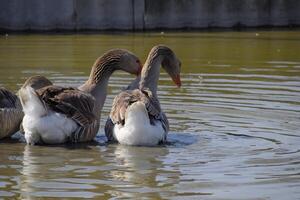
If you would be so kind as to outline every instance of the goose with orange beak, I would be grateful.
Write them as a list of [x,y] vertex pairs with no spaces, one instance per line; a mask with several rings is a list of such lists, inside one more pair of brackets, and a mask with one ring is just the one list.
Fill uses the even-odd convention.
[[119,142],[120,144],[140,146],[153,146],[165,142],[166,140],[169,129],[169,123],[165,114],[162,110],[157,95],[157,88],[160,71],[160,66],[168,73],[176,85],[180,88],[181,84],[180,75],[181,63],[172,50],[166,46],[162,45],[157,45],[152,48],[144,65],[141,73],[141,77],[139,77],[129,86],[129,90],[122,91],[120,94],[115,97],[110,114],[105,126],[105,133],[109,142]]

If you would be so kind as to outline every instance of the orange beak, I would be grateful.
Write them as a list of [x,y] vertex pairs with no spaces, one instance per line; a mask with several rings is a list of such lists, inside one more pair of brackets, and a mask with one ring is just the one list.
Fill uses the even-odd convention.
[[181,87],[181,83],[180,74],[177,74],[177,75],[172,78],[172,79],[176,85],[180,88]]

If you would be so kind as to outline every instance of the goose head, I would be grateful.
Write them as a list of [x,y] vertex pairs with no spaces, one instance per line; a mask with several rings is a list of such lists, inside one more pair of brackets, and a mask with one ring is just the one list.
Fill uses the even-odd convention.
[[53,84],[52,83],[50,80],[43,76],[39,75],[34,75],[36,76],[32,76],[27,79],[23,85],[22,88],[24,88],[28,86],[32,87],[33,89],[37,90],[39,89]]
[[167,72],[172,79],[175,84],[179,87],[181,87],[180,70],[181,72],[181,63],[180,61],[175,54],[171,49],[163,45],[159,45],[157,48],[163,49],[163,55],[161,65],[162,63],[162,68]]
[[127,50],[123,49],[114,49],[105,53],[95,61],[94,65],[93,65],[91,73],[89,79],[92,83],[98,84],[103,79],[108,77],[116,70],[122,70],[131,74],[139,75],[140,74],[142,69],[142,65],[138,57],[131,52]]
[[120,61],[118,67],[119,70],[122,70],[132,74],[134,74],[138,76],[141,73],[142,67],[143,66],[141,62],[137,56],[130,52],[126,50],[122,50],[124,51],[124,54],[120,57]]
[[37,90],[39,89],[47,86],[52,85],[52,82],[45,77],[40,75],[34,75],[36,76],[32,76],[27,79],[18,92],[18,95],[20,98],[22,106],[23,104],[24,106],[29,99],[28,94],[27,96],[26,88],[29,87],[34,88],[32,89]]

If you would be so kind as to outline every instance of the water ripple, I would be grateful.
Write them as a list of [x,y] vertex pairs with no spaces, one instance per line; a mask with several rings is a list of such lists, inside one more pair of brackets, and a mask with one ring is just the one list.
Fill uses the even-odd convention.
[[163,109],[169,119],[171,131],[168,136],[168,144],[157,147],[131,147],[120,145],[107,145],[103,127],[110,110],[113,99],[118,92],[129,84],[134,78],[126,73],[117,72],[110,78],[107,99],[103,108],[100,131],[93,143],[74,145],[42,146],[30,146],[18,141],[24,136],[1,140],[0,147],[2,155],[0,159],[0,197],[20,199],[50,198],[149,199],[283,199],[299,199],[300,159],[300,85],[299,36],[298,31],[284,32],[250,32],[190,33],[167,33],[163,35],[157,33],[111,34],[47,35],[22,35],[10,36],[4,40],[0,38],[0,84],[16,92],[27,77],[37,74],[45,75],[56,84],[77,87],[87,79],[93,60],[110,48],[125,48],[135,52],[144,60],[149,50],[154,44],[165,43],[175,50],[182,62],[182,88],[177,88],[163,69],[160,78],[158,95]]

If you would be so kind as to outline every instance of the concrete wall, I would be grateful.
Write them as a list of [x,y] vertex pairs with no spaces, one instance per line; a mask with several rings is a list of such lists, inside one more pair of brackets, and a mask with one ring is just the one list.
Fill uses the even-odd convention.
[[237,25],[250,27],[263,26],[281,26],[300,25],[300,0],[0,0],[0,29],[5,30],[84,30],[88,29],[95,30],[107,30],[111,29],[128,30],[143,30],[159,28],[183,28],[232,27]]

